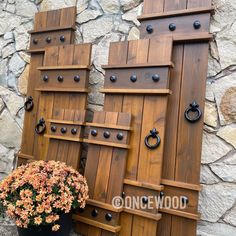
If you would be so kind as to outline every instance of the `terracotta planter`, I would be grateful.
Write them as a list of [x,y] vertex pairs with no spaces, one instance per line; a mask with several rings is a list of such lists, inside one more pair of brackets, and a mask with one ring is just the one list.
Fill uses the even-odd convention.
[[67,214],[64,214],[60,215],[60,220],[56,223],[60,225],[60,229],[57,231],[56,232],[52,231],[52,227],[51,225],[45,226],[32,226],[26,229],[18,227],[18,232],[19,236],[69,236],[70,232],[72,228],[72,214],[71,213]]

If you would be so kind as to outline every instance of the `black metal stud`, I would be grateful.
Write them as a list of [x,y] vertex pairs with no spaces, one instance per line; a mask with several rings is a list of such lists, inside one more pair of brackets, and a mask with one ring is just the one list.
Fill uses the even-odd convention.
[[49,78],[49,76],[48,75],[44,75],[43,80],[44,82],[48,82]]
[[118,133],[117,136],[118,141],[119,140],[123,140],[124,136],[123,133]]
[[96,137],[98,133],[97,134],[97,130],[93,129],[95,130],[91,130],[91,135],[95,137]]
[[93,209],[91,213],[91,216],[95,218],[96,217],[98,216],[98,210],[97,209]]
[[142,197],[142,200],[143,204],[147,204],[148,202],[148,198],[149,197],[146,196]]
[[33,39],[33,44],[37,45],[38,44],[38,40],[37,39]]
[[49,37],[47,37],[46,40],[47,43],[51,43],[51,38]]
[[154,74],[153,76],[152,74],[152,79],[154,82],[158,82],[160,80],[160,76],[158,74]]
[[79,208],[79,212],[82,213],[84,213],[85,209],[84,211],[84,208]]
[[137,76],[136,75],[132,75],[130,78],[130,79],[133,83],[137,81]]
[[196,29],[197,30],[201,28],[201,22],[198,20],[196,20],[193,24],[194,29]]
[[113,75],[113,76],[110,77],[110,81],[114,83],[115,82],[117,81],[117,77]]
[[63,82],[64,78],[63,76],[58,76],[58,78],[57,78],[59,82]]
[[104,138],[108,139],[110,136],[110,132],[109,131],[105,131],[103,135],[104,137]]
[[181,196],[181,199],[182,203],[187,205],[189,202],[189,201],[188,197],[184,196]]
[[63,34],[61,37],[60,35],[60,40],[61,42],[65,42],[65,36]]
[[171,31],[175,31],[176,29],[176,25],[174,23],[170,23],[172,24],[169,24],[169,30]]
[[163,191],[162,192],[161,190],[160,195],[161,200],[164,196],[165,195]]
[[112,215],[109,213],[108,212],[105,216],[105,218],[107,221],[111,221],[112,219]]
[[74,76],[74,80],[75,82],[79,82],[80,81],[80,77],[81,76],[78,75]]
[[64,134],[67,132],[67,128],[63,127],[61,129],[61,133]]
[[76,128],[72,128],[71,131],[72,134],[75,135],[77,134],[77,129]]
[[122,192],[122,196],[121,194],[122,198],[125,198],[126,195],[125,192]]
[[148,34],[154,33],[153,32],[154,30],[152,25],[147,25],[146,30]]
[[57,128],[56,126],[51,126],[51,130],[52,132],[56,132]]

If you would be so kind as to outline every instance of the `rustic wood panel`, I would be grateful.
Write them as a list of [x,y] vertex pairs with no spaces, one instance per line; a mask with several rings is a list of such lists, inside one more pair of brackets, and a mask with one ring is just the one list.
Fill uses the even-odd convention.
[[[81,144],[83,135],[83,131],[82,126],[85,122],[86,112],[81,110],[62,109],[54,110],[55,113],[51,117],[58,117],[60,120],[48,120],[48,133],[45,137],[50,138],[47,157],[46,159],[55,160],[59,161],[64,162],[76,169],[78,169],[80,160],[80,156],[82,149]],[[62,133],[61,128],[66,128],[66,133]],[[76,134],[73,134],[71,130],[76,129]],[[56,130],[51,129],[54,128],[56,128]]]
[[[196,13],[192,15],[180,16],[171,17],[165,18],[149,19],[142,21],[141,32],[142,39],[143,38],[152,38],[157,36],[166,35],[171,35],[174,37],[180,35],[187,35],[185,36],[192,35],[196,35],[196,39],[197,38],[197,34],[209,33],[210,17],[210,11],[209,9],[209,13],[198,14]],[[199,29],[194,27],[194,22],[198,20],[198,22],[199,20],[201,25]],[[151,34],[147,32],[147,26],[151,26],[153,31]],[[175,29],[172,30],[169,28],[171,24],[174,24],[175,28]]]
[[76,16],[76,7],[70,7],[62,9],[36,13],[35,18],[35,26],[33,31],[30,31],[31,35],[30,46],[30,50],[33,51],[35,50],[44,51],[44,48],[49,46],[64,45],[72,43],[74,39],[74,35],[73,34]]
[[[64,114],[62,111],[63,109],[80,110],[85,110],[87,102],[87,93],[79,93],[79,92],[71,94],[69,89],[67,90],[60,91],[56,85],[52,93],[50,89],[46,92],[42,92],[39,104],[38,114],[37,115],[39,120],[42,116],[45,120],[52,119],[62,120],[65,119]],[[87,61],[82,59],[82,62],[86,64],[80,64],[86,67],[90,66],[91,45],[85,44],[85,47],[83,51],[82,55],[77,52],[77,48],[81,53],[81,47],[76,47],[75,45],[71,45],[46,48],[44,67],[52,66],[73,66],[79,56],[81,56],[85,53],[89,55],[86,57]],[[45,160],[47,155],[48,159],[54,158],[55,153],[62,153],[59,155],[68,155],[68,146],[71,146],[69,160],[70,158],[70,163],[77,164],[73,162],[71,155],[76,154],[77,158],[80,152],[80,147],[76,148],[76,144],[66,143],[62,141],[58,142],[52,141],[52,145],[50,149],[48,155],[47,152],[49,143],[49,139],[41,135],[35,135],[35,143],[37,144],[35,148],[34,153],[35,158]],[[75,74],[81,73],[85,75],[83,85],[83,89],[86,89],[88,85],[88,76],[87,69],[84,69],[84,73],[79,70],[74,70]],[[63,160],[67,157],[61,156],[62,160]],[[66,145],[59,145],[63,142]],[[46,125],[48,128],[48,121]],[[60,147],[60,150],[57,148]],[[67,145],[66,147],[63,146]]]
[[[27,93],[27,97],[32,97],[34,105],[31,111],[25,112],[24,125],[22,139],[21,149],[19,153],[19,163],[25,162],[28,159],[34,159],[34,150],[37,149],[35,142],[35,133],[34,129],[36,124],[39,119],[37,113],[38,113],[40,92],[35,90],[38,85],[40,76],[40,72],[37,68],[48,62],[44,61],[44,50],[34,52],[33,50],[31,56],[30,69],[28,83]],[[39,41],[37,41],[37,44],[33,44],[33,40],[35,39],[35,34],[40,37],[44,34],[46,34],[42,31],[48,30],[49,34],[51,32],[49,28],[54,27],[56,23],[59,30],[61,25],[54,22],[63,21],[67,22],[67,27],[71,29],[75,21],[75,13],[76,7],[66,8],[62,10],[43,12],[36,13],[35,18],[34,26],[34,30],[30,32],[31,34],[31,44],[30,49],[37,49],[34,46],[38,47],[39,46],[43,49],[40,45]],[[67,43],[71,43],[73,39],[72,36],[72,32],[70,29],[67,39]],[[70,20],[68,20],[68,13],[70,16]],[[52,57],[48,60],[53,60],[54,57]],[[56,42],[54,43],[57,45],[60,43]],[[46,105],[50,107],[51,103]],[[63,14],[60,13],[63,12]],[[54,17],[51,16],[54,15]]]
[[[165,115],[167,107],[167,96],[155,96],[139,94],[137,89],[137,94],[133,95],[125,94],[125,91],[119,95],[113,95],[106,94],[105,101],[105,109],[127,112],[132,114],[132,133],[130,141],[131,148],[128,156],[126,172],[126,179],[136,181],[135,183],[129,180],[129,184],[142,185],[142,183],[146,183],[155,184],[155,186],[160,185],[161,170],[163,151],[163,146],[159,147],[158,151],[148,151],[144,143],[145,138],[149,133],[155,126],[163,135],[162,137],[164,140],[165,119]],[[112,88],[116,86],[115,83],[111,84],[109,80],[113,74],[117,75],[117,78],[122,78],[122,83],[127,83],[129,79],[128,73],[135,73],[137,69],[133,68],[124,70],[123,75],[119,68],[119,64],[136,65],[146,65],[156,63],[162,64],[165,63],[170,65],[172,52],[172,40],[171,37],[164,38],[158,38],[150,40],[146,40],[132,41],[123,43],[111,43],[111,50],[121,48],[128,50],[127,57],[125,59],[126,52],[116,60],[115,51],[110,51],[109,65],[117,65],[117,69],[107,69],[108,75],[106,75],[105,84],[105,89],[107,87]],[[145,222],[143,230],[149,233],[149,229],[153,229],[150,235],[155,235],[157,230],[157,222],[154,220],[149,220],[143,217],[137,216],[134,213],[122,214],[121,219],[121,230],[120,235],[131,235],[130,231],[138,230],[137,222],[140,218]],[[145,195],[150,196],[155,193],[145,188],[142,189],[131,185],[126,185],[125,189],[128,195],[133,191],[129,190],[136,189],[133,194],[138,196]],[[166,66],[166,77],[167,79],[164,87],[168,88],[169,69]],[[155,70],[159,70],[159,68],[157,67],[152,69],[142,69],[142,71],[146,70],[146,73],[151,73]],[[131,222],[131,226],[124,228],[123,224],[127,221]],[[142,82],[149,83],[145,78]],[[153,107],[158,107],[158,109],[153,109]],[[139,85],[135,85],[130,88],[134,87]]]
[[[106,143],[113,144],[121,142],[113,136],[123,133],[123,143],[128,144],[129,140],[127,130],[122,130],[122,126],[128,128],[131,122],[131,115],[126,113],[110,112],[95,112],[89,132],[89,136],[87,142],[94,141],[98,142],[97,144],[89,144],[86,167],[85,168],[85,173],[90,191],[89,193],[90,199],[94,200],[102,207],[98,208],[95,208],[88,205],[85,210],[79,213],[78,221],[84,221],[88,223],[88,229],[85,235],[92,236],[94,235],[90,232],[94,230],[94,226],[98,227],[97,231],[103,235],[118,235],[113,231],[118,227],[119,221],[119,213],[116,213],[106,210],[108,205],[112,210],[112,199],[116,196],[121,196],[123,189],[123,183],[125,172],[127,153],[127,149],[117,148],[119,147],[106,146]],[[99,212],[97,216],[91,216],[94,209]],[[111,220],[106,220],[107,213],[112,216]],[[110,233],[107,225],[114,226],[110,229]],[[97,141],[102,139],[102,144]],[[92,226],[90,225],[89,221],[93,222]],[[106,132],[108,136],[104,136]],[[82,233],[78,228],[78,232]]]
[[[194,190],[188,190],[188,188],[197,189],[199,182],[200,159],[201,153],[202,127],[203,123],[202,118],[198,123],[190,124],[184,119],[184,113],[191,102],[195,101],[199,103],[202,113],[204,108],[205,86],[207,67],[208,41],[204,42],[204,38],[208,40],[211,0],[206,1],[202,0],[197,1],[193,0],[176,0],[178,1],[165,0],[163,6],[161,0],[157,9],[153,8],[155,1],[145,0],[144,5],[143,17],[140,17],[141,23],[141,38],[152,38],[158,35],[172,35],[174,40],[179,41],[180,37],[175,37],[176,34],[182,34],[182,42],[195,39],[198,43],[189,44],[176,43],[173,50],[173,60],[175,67],[171,69],[170,82],[170,89],[173,91],[168,103],[167,118],[167,125],[165,143],[162,182],[167,183],[169,179],[175,181],[170,183],[174,186],[165,186],[166,194],[177,195],[191,191],[194,197],[192,200],[193,207],[191,212],[197,215],[198,191]],[[164,213],[161,221],[159,222],[157,235],[162,236],[189,235],[196,235],[196,220],[190,219],[183,217],[172,215],[178,212]],[[193,21],[201,20],[201,28],[196,31],[193,27]],[[175,23],[176,27],[176,31],[170,32],[168,27],[170,23]],[[147,25],[152,25],[153,29],[152,33],[148,34],[146,30]],[[162,13],[162,6],[164,10]],[[194,100],[190,102],[186,101]]]

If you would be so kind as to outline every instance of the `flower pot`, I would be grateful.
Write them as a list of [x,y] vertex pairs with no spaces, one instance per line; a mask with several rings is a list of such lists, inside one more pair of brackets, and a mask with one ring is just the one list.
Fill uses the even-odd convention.
[[40,226],[31,226],[28,228],[23,228],[17,227],[18,232],[19,236],[69,236],[70,232],[72,228],[72,214],[70,213],[66,214],[62,214],[61,213],[60,218],[56,223],[60,225],[60,229],[57,231],[52,231],[52,226],[54,225]]

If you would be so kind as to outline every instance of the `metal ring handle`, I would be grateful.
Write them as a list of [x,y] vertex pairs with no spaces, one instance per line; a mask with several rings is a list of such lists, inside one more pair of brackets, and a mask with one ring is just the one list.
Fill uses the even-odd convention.
[[[202,115],[202,113],[197,102],[194,101],[194,102],[190,104],[189,108],[187,108],[185,112],[185,116],[186,120],[190,122],[190,123],[194,123],[200,120],[200,119]],[[196,113],[196,116],[192,118],[189,115],[190,112]]]
[[41,118],[35,128],[35,132],[38,134],[43,134],[45,132],[46,128],[46,126],[44,118]]
[[[150,134],[146,136],[145,140],[145,144],[148,148],[152,150],[157,148],[160,144],[161,143],[161,139],[159,135],[158,136],[158,132],[154,127],[150,132]],[[153,145],[152,146],[149,142],[150,138],[155,139],[157,140],[155,144]]]
[[25,104],[24,102],[24,107],[25,111],[28,111],[29,112],[30,110],[31,112],[34,106],[33,100],[32,96],[29,96],[26,100]]

